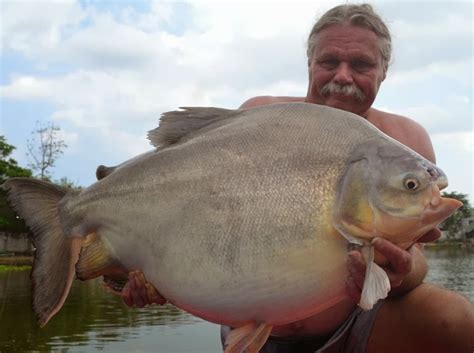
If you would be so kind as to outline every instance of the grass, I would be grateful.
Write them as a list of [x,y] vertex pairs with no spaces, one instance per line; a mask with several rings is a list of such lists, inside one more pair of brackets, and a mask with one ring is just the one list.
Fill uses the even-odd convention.
[[31,266],[23,265],[18,265],[20,266],[14,265],[0,265],[0,273],[4,272],[15,271],[22,271],[31,270]]

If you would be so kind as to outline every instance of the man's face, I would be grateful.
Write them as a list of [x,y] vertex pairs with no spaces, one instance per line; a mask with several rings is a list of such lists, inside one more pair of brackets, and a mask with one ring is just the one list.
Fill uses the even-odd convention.
[[385,78],[377,35],[370,30],[360,27],[349,25],[333,25],[324,29],[316,35],[316,42],[314,48],[313,57],[309,67],[309,83],[306,101],[310,103],[322,104],[352,112],[364,117],[374,101],[380,85]]

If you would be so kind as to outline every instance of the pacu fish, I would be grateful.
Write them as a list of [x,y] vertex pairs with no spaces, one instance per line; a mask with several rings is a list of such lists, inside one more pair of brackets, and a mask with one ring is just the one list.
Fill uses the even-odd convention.
[[257,352],[267,339],[273,326],[286,324],[312,316],[336,304],[345,298],[348,243],[364,246],[368,262],[366,278],[360,305],[367,310],[379,299],[385,297],[390,288],[387,275],[373,260],[372,238],[376,236],[388,239],[402,248],[406,248],[454,212],[462,204],[455,200],[441,197],[440,190],[447,186],[447,178],[441,169],[410,149],[384,134],[361,117],[338,109],[303,103],[269,105],[245,110],[195,107],[164,113],[158,128],[149,132],[148,137],[156,149],[127,161],[116,168],[102,171],[102,179],[80,191],[71,191],[46,182],[28,178],[12,178],[3,185],[14,208],[34,233],[36,251],[33,271],[33,306],[42,327],[61,309],[75,276],[83,280],[103,276],[110,286],[119,286],[130,269],[142,269],[148,279],[170,303],[208,321],[238,328],[229,335],[226,352]]

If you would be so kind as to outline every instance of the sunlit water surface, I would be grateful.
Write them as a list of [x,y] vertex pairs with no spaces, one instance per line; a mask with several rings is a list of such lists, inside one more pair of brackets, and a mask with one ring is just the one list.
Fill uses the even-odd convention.
[[[1,271],[0,276],[0,353],[13,352],[60,352],[83,353],[87,352],[122,353],[205,353],[220,352],[219,327],[182,312],[171,306],[153,306],[142,309],[131,309],[122,304],[120,299],[102,289],[99,281],[91,281],[84,283],[76,281],[62,310],[42,330],[38,327],[31,308],[31,286],[29,278],[29,271]],[[458,248],[449,249],[427,249],[426,253],[431,268],[427,281],[458,291],[474,301],[474,252]]]

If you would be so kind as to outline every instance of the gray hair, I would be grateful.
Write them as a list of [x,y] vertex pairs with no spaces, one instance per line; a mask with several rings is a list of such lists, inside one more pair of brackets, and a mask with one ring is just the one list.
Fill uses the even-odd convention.
[[326,27],[337,24],[348,24],[366,28],[374,32],[379,37],[379,45],[384,72],[386,72],[390,61],[392,48],[391,41],[391,36],[388,28],[379,15],[375,13],[371,5],[367,4],[347,4],[334,7],[325,13],[315,24],[312,29],[308,38],[307,52],[308,62],[308,67],[311,63],[316,41],[316,35]]

